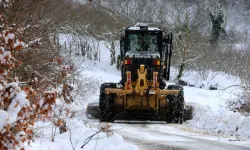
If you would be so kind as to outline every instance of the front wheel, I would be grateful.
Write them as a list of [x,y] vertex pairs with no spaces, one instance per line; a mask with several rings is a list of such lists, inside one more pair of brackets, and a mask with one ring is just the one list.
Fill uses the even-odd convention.
[[115,107],[115,95],[113,94],[106,94],[105,91],[106,88],[116,88],[116,85],[113,83],[105,83],[103,84],[102,84],[100,89],[99,104],[100,113],[99,120],[102,122],[113,122],[115,119],[116,114]]

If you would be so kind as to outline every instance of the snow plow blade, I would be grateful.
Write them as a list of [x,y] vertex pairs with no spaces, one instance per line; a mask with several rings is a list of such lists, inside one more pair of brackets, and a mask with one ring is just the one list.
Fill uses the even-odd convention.
[[[145,112],[140,113],[142,114],[140,115],[139,111],[133,112],[129,111],[125,111],[121,113],[120,112],[118,116],[116,116],[116,120],[132,120],[145,121],[149,120],[156,121],[165,121],[165,117],[160,118],[156,116],[158,115],[148,113],[147,115]],[[89,103],[86,110],[87,110],[86,112],[89,119],[99,119],[100,115],[99,103]],[[192,119],[193,107],[194,106],[189,105],[185,105],[184,114],[183,119],[184,117],[184,121],[190,120]],[[132,114],[134,115],[131,115]],[[136,114],[138,115],[135,115]]]

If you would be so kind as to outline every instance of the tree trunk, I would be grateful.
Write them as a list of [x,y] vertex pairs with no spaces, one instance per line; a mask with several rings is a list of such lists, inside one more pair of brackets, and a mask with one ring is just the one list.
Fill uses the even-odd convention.
[[185,38],[186,38],[185,40],[185,44],[183,50],[183,54],[182,61],[180,65],[179,73],[177,77],[178,80],[180,80],[180,79],[183,75],[183,73],[185,69],[185,64],[186,66],[185,62],[187,58],[186,59],[187,55],[187,51],[189,46],[189,18],[188,13],[186,10],[186,14],[185,18],[186,22],[186,26],[185,35],[186,33]]
[[111,54],[110,58],[111,56],[111,65],[115,64],[116,63],[116,59],[115,54],[116,53],[115,50],[115,44],[113,40],[111,43],[111,49],[110,50]]
[[183,75],[183,74],[185,67],[185,63],[183,61],[180,66],[179,75],[178,73],[177,79],[180,80],[180,79]]

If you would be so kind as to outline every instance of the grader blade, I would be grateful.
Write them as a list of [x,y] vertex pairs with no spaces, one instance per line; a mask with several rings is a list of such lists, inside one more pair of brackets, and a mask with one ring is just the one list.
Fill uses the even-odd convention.
[[[99,119],[100,113],[99,104],[97,103],[89,103],[87,106],[86,113],[89,119]],[[135,111],[133,115],[130,115],[134,112],[121,112],[116,118],[116,120],[143,120],[145,121],[149,119],[146,117],[143,118],[143,116],[134,116],[139,113]],[[193,116],[192,117],[193,110],[193,106],[191,105],[185,105],[184,114],[184,121],[191,120]],[[151,119],[151,120],[158,121],[165,121],[165,119],[164,118],[160,119],[159,118]]]
[[88,103],[86,111],[87,117],[91,119],[92,118],[98,119],[100,115],[100,113],[99,104],[97,103]]

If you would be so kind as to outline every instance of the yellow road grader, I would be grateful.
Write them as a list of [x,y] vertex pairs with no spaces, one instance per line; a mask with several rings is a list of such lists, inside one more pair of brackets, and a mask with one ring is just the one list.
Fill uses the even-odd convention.
[[170,76],[170,67],[172,51],[172,34],[166,34],[161,28],[149,27],[146,25],[139,25],[134,27],[129,27],[124,30],[120,40],[121,79],[120,83],[103,83],[100,88],[99,105],[91,104],[87,107],[87,112],[93,116],[98,117],[101,122],[112,122],[117,119],[136,120],[142,120],[165,121],[168,123],[183,123],[183,121],[191,118],[191,110],[184,110],[184,95],[182,86],[176,85],[171,85],[165,86]]

